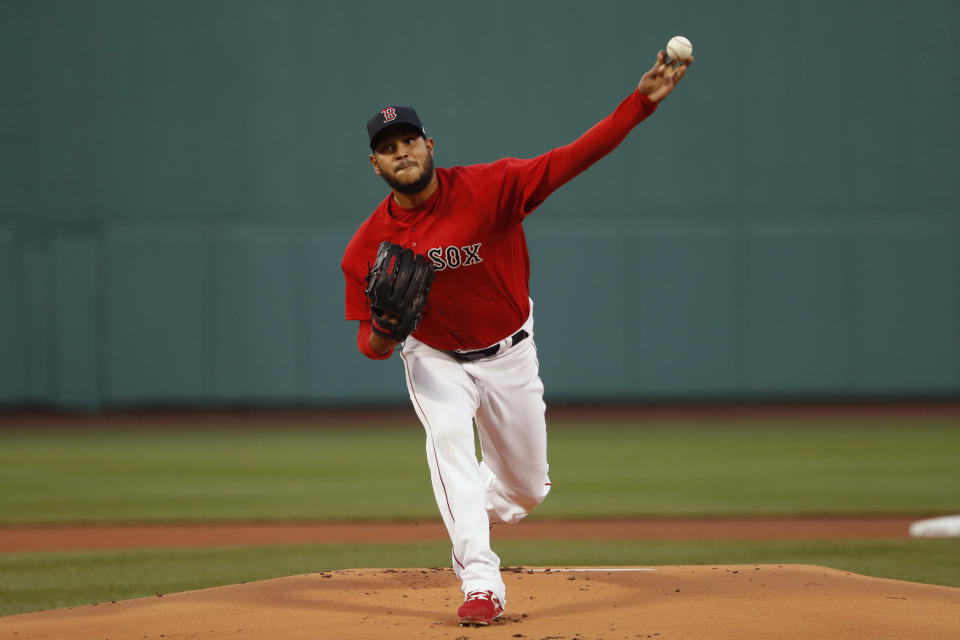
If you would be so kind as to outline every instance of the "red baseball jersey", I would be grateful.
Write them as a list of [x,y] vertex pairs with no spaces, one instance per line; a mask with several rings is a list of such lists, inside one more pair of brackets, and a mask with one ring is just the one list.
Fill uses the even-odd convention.
[[440,188],[423,204],[410,210],[399,207],[390,194],[356,232],[347,247],[341,265],[346,281],[346,320],[370,320],[371,314],[365,295],[365,277],[382,241],[397,243],[427,257],[437,271],[422,320],[413,336],[430,346],[444,350],[485,348],[514,333],[529,315],[529,257],[521,222],[551,193],[615,148],[633,127],[653,112],[657,105],[635,90],[609,115],[572,143],[531,159],[507,158],[491,163],[436,170]]

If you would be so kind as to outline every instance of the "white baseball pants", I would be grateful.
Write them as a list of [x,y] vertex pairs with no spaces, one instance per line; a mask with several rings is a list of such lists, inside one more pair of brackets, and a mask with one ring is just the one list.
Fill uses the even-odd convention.
[[[409,336],[400,352],[405,365],[407,384],[413,406],[426,431],[426,451],[435,498],[453,545],[453,566],[465,594],[475,590],[492,590],[505,602],[505,588],[499,570],[500,560],[490,546],[490,523],[517,523],[545,498],[550,489],[547,458],[545,408],[533,332],[532,303],[530,316],[522,327],[530,336],[498,354],[472,362],[462,362]],[[478,463],[473,428],[475,418],[482,458]]]

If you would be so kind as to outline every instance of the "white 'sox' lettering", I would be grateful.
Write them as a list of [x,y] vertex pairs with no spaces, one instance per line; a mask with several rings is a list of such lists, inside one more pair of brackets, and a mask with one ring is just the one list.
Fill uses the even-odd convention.
[[460,247],[453,245],[445,247],[435,247],[430,249],[426,252],[426,256],[430,261],[436,271],[441,271],[449,268],[452,269],[480,264],[483,260],[480,254],[482,243],[476,243]]

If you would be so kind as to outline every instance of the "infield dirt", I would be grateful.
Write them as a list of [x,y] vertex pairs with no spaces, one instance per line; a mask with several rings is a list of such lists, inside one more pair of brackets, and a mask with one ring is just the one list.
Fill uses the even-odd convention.
[[508,590],[507,614],[488,628],[458,628],[454,614],[461,599],[455,575],[447,569],[368,569],[318,573],[203,590],[0,618],[0,637],[17,639],[64,638],[75,640],[186,638],[300,639],[502,639],[557,640],[714,638],[718,639],[771,638],[833,638],[858,639],[955,637],[960,625],[960,589],[873,578],[811,565],[723,565],[705,566],[598,568],[589,570],[512,568],[503,570]]
[[[282,544],[365,543],[393,543],[448,540],[447,534],[440,521],[399,523],[245,523],[93,525],[0,526],[0,552],[19,552],[57,550],[198,547]],[[529,520],[520,527],[494,527],[492,536],[497,539],[639,540],[650,539],[677,540],[704,540],[735,539],[739,540],[877,538],[904,538],[909,536],[909,526],[916,518],[897,516],[877,517],[731,518],[678,519],[654,518],[632,520],[588,521]]]

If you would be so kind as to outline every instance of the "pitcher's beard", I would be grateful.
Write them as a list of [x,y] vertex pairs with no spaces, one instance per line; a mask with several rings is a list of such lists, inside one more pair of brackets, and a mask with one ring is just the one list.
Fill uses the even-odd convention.
[[411,183],[400,183],[394,176],[382,175],[383,178],[392,189],[405,195],[410,195],[418,193],[424,190],[429,184],[433,177],[434,173],[433,157],[429,156],[427,162],[421,175],[417,180]]

